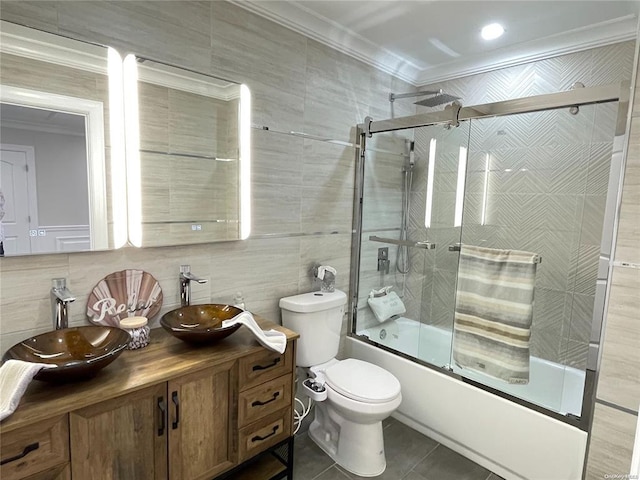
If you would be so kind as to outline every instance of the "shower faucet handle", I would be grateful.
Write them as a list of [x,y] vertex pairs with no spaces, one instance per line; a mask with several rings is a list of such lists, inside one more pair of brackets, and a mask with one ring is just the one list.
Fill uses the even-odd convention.
[[386,274],[390,273],[389,272],[390,264],[389,256],[388,247],[380,247],[378,251],[377,270]]

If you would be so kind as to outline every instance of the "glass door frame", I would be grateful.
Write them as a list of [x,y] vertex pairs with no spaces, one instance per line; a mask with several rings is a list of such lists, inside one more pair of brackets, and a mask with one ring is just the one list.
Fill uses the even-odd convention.
[[630,114],[631,82],[625,81],[618,84],[581,88],[564,92],[540,95],[465,107],[456,102],[441,111],[376,121],[369,117],[356,126],[356,159],[351,258],[348,335],[360,341],[376,344],[367,338],[356,334],[360,264],[361,256],[363,199],[367,141],[373,134],[438,125],[458,126],[460,122],[475,119],[551,110],[618,101],[618,107],[602,236],[592,326],[587,359],[586,375],[581,416],[564,415],[467,379],[447,369],[411,358],[411,360],[537,411],[548,415],[575,426],[585,431],[589,430],[595,399],[595,388],[601,353],[600,345],[611,283],[616,233],[618,225],[625,165],[628,149]]

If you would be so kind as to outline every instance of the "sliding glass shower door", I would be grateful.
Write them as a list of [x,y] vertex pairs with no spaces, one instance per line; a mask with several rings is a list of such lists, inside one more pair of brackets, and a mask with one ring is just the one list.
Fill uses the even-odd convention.
[[539,262],[535,266],[533,313],[528,347],[530,352],[529,381],[526,385],[512,385],[483,374],[477,369],[464,368],[453,362],[454,372],[527,401],[560,412],[580,416],[590,332],[593,319],[597,275],[617,108],[617,103],[582,106],[577,113],[564,109],[471,120],[470,137],[461,244],[497,249],[526,251],[536,255]]
[[[456,128],[440,124],[373,134],[366,142],[362,171],[362,222],[359,253],[355,333],[409,358],[452,372],[498,392],[561,414],[581,415],[589,337],[594,316],[600,315],[595,302],[598,279],[598,264],[608,191],[618,103],[612,102],[568,108],[463,120]],[[529,350],[526,380],[511,384],[479,368],[457,362],[453,352],[456,345],[455,324],[461,249],[466,247],[529,252],[535,260],[529,334],[521,347]],[[501,345],[489,343],[480,346],[499,363]],[[491,340],[494,335],[489,324],[487,331],[478,334]]]
[[[452,334],[457,262],[457,249],[461,240],[462,210],[464,198],[464,165],[468,158],[469,122],[457,128],[446,128],[442,125],[376,134],[368,141],[364,161],[364,180],[362,212],[361,259],[359,266],[358,311],[356,333],[405,355],[442,367],[450,363]],[[400,308],[379,313],[369,305],[384,302],[383,293],[398,294]]]

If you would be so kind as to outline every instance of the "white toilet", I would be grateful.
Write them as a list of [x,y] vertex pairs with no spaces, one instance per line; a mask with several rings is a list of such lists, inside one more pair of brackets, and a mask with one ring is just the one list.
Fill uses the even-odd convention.
[[282,324],[300,334],[297,349],[297,366],[306,368],[309,375],[323,383],[326,390],[326,400],[315,403],[315,418],[309,428],[309,436],[338,464],[350,472],[361,476],[370,477],[382,474],[386,467],[382,426],[382,420],[388,417],[400,404],[402,399],[399,381],[390,373],[375,365],[355,359],[335,360],[338,351],[342,321],[347,297],[344,292],[337,290],[333,292],[313,292],[282,298],[279,304],[282,311]]

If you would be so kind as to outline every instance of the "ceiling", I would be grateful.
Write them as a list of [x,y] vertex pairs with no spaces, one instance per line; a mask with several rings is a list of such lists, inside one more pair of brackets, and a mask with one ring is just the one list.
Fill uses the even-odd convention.
[[[546,0],[498,1],[470,0],[367,0],[230,0],[235,4],[328,45],[416,85],[423,85],[452,78],[632,39],[636,37],[640,1],[584,0],[550,1]],[[481,40],[480,31],[485,24],[500,22],[505,28],[504,36],[492,41]]]
[[85,132],[85,116],[78,114],[73,114],[44,109],[32,107],[3,103],[0,104],[1,122],[2,127],[36,130],[52,133],[58,133],[84,136]]

